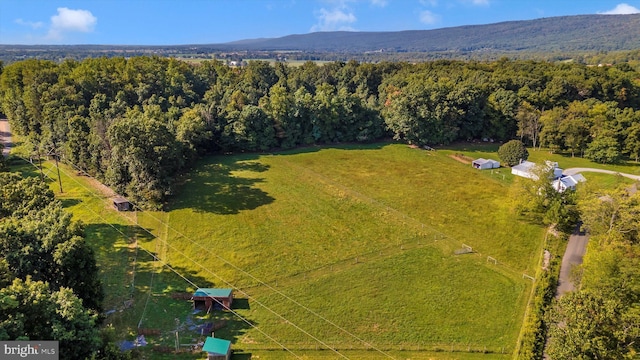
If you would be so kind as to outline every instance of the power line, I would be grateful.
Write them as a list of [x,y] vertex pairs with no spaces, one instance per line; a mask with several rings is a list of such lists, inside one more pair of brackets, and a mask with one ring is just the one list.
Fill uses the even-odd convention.
[[[235,311],[225,306],[218,300],[210,296],[215,301],[241,320],[264,335],[271,340],[296,357],[300,359],[299,357],[284,345],[249,321]],[[141,249],[155,260],[159,262],[175,274],[191,285],[196,288],[201,288],[199,286],[176,270],[167,263],[162,260],[154,254],[140,246],[136,245],[136,247]],[[106,219],[85,204],[81,205],[90,211],[106,224],[110,226],[124,237],[129,238],[126,234],[112,224],[108,223]],[[145,311],[147,305],[145,303]],[[84,187],[82,184],[79,185]]]
[[[217,258],[234,269],[246,275],[255,281],[269,289],[298,306],[317,317],[340,330],[370,348],[381,353],[389,358],[394,359],[394,357],[361,338],[299,302],[244,270],[217,254],[212,252],[208,249],[179,231],[174,229],[167,223],[150,214],[149,216],[165,227],[186,240],[195,245],[209,254]],[[249,294],[234,286],[213,272],[208,268],[200,264],[172,246],[165,241],[158,237],[158,240],[170,247],[189,260],[193,262],[222,281],[226,284],[232,287],[245,296],[252,298]],[[283,317],[264,305],[260,304],[275,315],[281,318],[307,335],[331,349],[331,347],[296,325]],[[88,176],[94,178],[73,164],[70,165]],[[155,235],[148,230],[143,228],[142,229],[155,237]],[[130,202],[135,206],[137,204]],[[132,220],[127,218],[128,222]]]
[[[425,228],[430,230],[434,233],[442,236],[442,239],[446,239],[452,241],[461,241],[439,230],[435,229],[408,215],[379,201],[343,185],[329,178],[310,169],[290,162],[285,160],[281,160],[292,167],[296,167],[309,173],[316,177],[341,189],[352,194],[356,197],[363,199],[369,202],[405,218],[411,220],[415,223],[421,225],[423,229]],[[495,265],[499,264],[504,268],[514,274],[520,275],[522,272],[516,270],[502,262],[497,261],[494,257]],[[478,255],[480,257],[484,257],[484,255],[476,250],[471,253]]]
[[[282,315],[276,312],[264,304],[247,294],[224,279],[206,267],[166,242],[164,241],[165,244],[178,253],[190,261],[211,274],[229,286],[235,289],[246,296],[253,301],[284,321],[311,338],[342,357],[347,358],[346,356],[327,344],[323,341],[305,330]],[[235,315],[273,341],[284,349],[290,352],[299,359],[299,357],[275,339],[251,323],[236,312],[226,307],[225,307]],[[143,247],[138,247],[160,262],[186,281],[197,288],[201,288],[185,277],[156,256]],[[94,195],[95,195],[92,191],[72,177],[67,173],[63,171],[66,176],[73,179],[76,183]],[[84,204],[82,205],[95,214],[102,220],[107,220]],[[126,235],[109,223],[109,225],[126,237]],[[146,232],[155,237],[157,237],[148,230],[141,227]],[[215,301],[224,306],[220,302],[213,298],[211,298]],[[184,238],[194,243],[196,243],[186,237]],[[131,221],[128,217],[127,221]]]

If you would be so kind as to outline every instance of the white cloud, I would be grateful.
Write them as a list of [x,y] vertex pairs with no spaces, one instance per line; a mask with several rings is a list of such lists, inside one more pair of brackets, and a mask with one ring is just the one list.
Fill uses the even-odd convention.
[[640,9],[625,3],[619,3],[614,9],[607,11],[599,13],[599,14],[618,15],[631,14],[635,14],[640,13]]
[[318,23],[311,28],[311,32],[324,31],[338,31],[336,30],[351,31],[355,30],[349,25],[354,23],[358,20],[353,13],[347,9],[336,8],[329,10],[323,8],[317,13]]
[[33,29],[37,29],[42,27],[43,25],[44,27],[44,23],[40,22],[36,22],[26,21],[20,18],[19,18],[15,20],[15,24],[16,23],[20,25],[31,27]]
[[381,7],[385,7],[388,3],[388,1],[386,0],[371,0],[371,4],[375,6]]
[[436,24],[440,20],[440,16],[428,10],[425,10],[420,12],[419,18],[421,22],[425,24],[430,25]]
[[89,11],[80,9],[76,10],[62,7],[57,9],[58,14],[51,17],[51,27],[47,36],[50,39],[57,40],[61,40],[65,33],[74,32],[81,32],[88,33],[93,31],[98,19]]

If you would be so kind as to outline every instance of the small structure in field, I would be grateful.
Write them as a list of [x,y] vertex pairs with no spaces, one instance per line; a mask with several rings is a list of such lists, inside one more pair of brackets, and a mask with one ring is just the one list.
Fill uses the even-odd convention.
[[[514,175],[536,180],[538,179],[538,175],[536,174],[536,170],[537,164],[529,161],[522,161],[519,165],[513,166],[511,171]],[[562,177],[562,169],[559,168],[557,162],[545,161],[545,165],[546,169],[553,169],[553,179],[556,179]]]
[[231,342],[227,340],[211,337],[207,337],[203,346],[202,350],[207,353],[207,360],[229,360],[231,356]]
[[472,166],[475,168],[480,170],[489,169],[499,168],[500,166],[500,162],[496,161],[497,160],[480,158],[473,161],[472,162]]
[[113,200],[113,204],[115,208],[119,211],[129,211],[133,210],[133,207],[131,203],[126,199],[122,197],[118,197],[114,199]]
[[202,309],[209,312],[213,309],[230,309],[233,301],[233,293],[232,289],[204,288],[200,288],[192,295],[192,299],[194,302],[194,309]]
[[573,175],[566,175],[559,178],[555,179],[552,183],[554,189],[559,192],[563,192],[567,190],[575,190],[576,185],[581,182],[585,182],[586,178],[582,174],[578,173]]

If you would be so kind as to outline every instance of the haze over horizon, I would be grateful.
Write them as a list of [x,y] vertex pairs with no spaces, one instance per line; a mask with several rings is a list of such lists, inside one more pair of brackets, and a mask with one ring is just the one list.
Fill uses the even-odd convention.
[[141,0],[98,0],[94,1],[68,0],[39,1],[35,0],[3,0],[0,4],[0,44],[13,44],[20,45],[39,44],[154,45],[212,44],[259,38],[272,38],[321,31],[386,31],[423,30],[560,16],[599,14],[629,14],[640,13],[640,0],[623,2],[616,0],[583,1],[575,0],[560,1],[540,0],[509,1],[505,0],[259,0],[225,0],[209,1],[187,0],[181,2]]

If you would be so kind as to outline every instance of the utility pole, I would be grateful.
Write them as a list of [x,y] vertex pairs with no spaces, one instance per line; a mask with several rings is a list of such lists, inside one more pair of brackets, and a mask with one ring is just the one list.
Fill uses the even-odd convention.
[[53,142],[53,154],[55,161],[57,171],[59,187],[60,189],[60,193],[63,193],[63,191],[60,173],[59,167],[58,160],[57,146],[55,140]]

